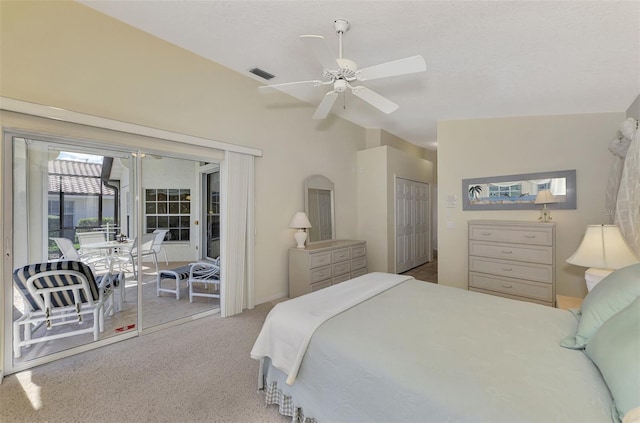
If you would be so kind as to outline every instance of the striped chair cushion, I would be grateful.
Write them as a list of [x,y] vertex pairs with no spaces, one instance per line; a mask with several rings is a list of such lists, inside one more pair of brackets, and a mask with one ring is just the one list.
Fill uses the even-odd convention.
[[[79,272],[86,276],[91,293],[92,298],[95,302],[99,299],[98,284],[89,266],[79,261],[58,261],[46,263],[32,264],[14,270],[13,277],[15,283],[31,306],[33,310],[39,310],[40,307],[27,288],[27,280],[31,277],[46,271],[59,270],[70,270]],[[38,288],[47,288],[81,284],[79,278],[70,274],[61,274],[43,277],[38,279],[34,282],[34,286]],[[57,307],[69,306],[74,305],[73,296],[70,290],[52,293],[51,298],[51,302],[52,306]],[[83,290],[80,294],[82,302],[88,301]],[[114,284],[115,286],[119,281],[119,277]]]
[[190,265],[185,265],[187,266],[182,266],[177,268],[165,270],[160,270],[160,274],[162,278],[168,278],[175,279],[177,274],[179,280],[184,280],[189,278],[190,270]]

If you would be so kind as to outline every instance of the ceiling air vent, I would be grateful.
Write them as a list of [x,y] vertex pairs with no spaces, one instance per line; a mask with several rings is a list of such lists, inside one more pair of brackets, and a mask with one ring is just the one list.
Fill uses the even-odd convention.
[[269,80],[275,77],[275,76],[259,68],[253,68],[248,71],[266,80]]

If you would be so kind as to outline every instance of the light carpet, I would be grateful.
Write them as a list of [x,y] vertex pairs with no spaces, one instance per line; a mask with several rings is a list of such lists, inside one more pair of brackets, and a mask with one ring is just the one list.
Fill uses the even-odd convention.
[[258,362],[249,358],[249,353],[267,314],[274,304],[267,303],[230,318],[209,317],[77,355],[6,377],[0,387],[0,422],[279,422],[287,422],[291,419],[278,414],[276,406],[265,406],[263,393],[257,392]]

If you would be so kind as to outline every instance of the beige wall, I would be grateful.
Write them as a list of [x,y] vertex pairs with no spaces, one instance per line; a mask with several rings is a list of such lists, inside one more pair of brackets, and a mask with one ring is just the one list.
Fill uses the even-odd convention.
[[21,100],[181,133],[261,149],[264,157],[256,159],[256,199],[255,290],[257,303],[287,294],[287,249],[296,245],[288,224],[295,211],[304,210],[302,180],[313,174],[324,174],[336,184],[336,235],[342,238],[356,238],[356,153],[365,146],[365,129],[332,116],[321,123],[312,120],[313,106],[302,103],[282,94],[263,96],[258,93],[259,82],[180,49],[75,2],[3,2],[1,6],[0,34],[2,41],[0,83],[0,95]]
[[[576,250],[587,224],[608,223],[604,202],[609,169],[613,157],[608,151],[609,141],[616,136],[618,126],[625,118],[625,112],[576,115],[505,118],[472,120],[442,121],[438,123],[439,199],[438,247],[439,267],[439,283],[467,289],[467,221],[474,219],[498,219],[535,221],[539,215],[538,211],[462,211],[461,180],[467,178],[574,169],[577,175],[577,210],[552,210],[553,222],[557,223],[556,242],[556,271],[557,293],[579,297],[586,295],[584,276],[585,268],[569,265],[564,261]],[[447,195],[458,195],[457,208],[446,208]]]
[[368,258],[368,270],[395,273],[395,204],[394,197],[396,177],[432,184],[433,180],[433,163],[387,145],[379,146],[358,152],[358,191],[357,203],[358,225],[358,239],[367,240]]
[[632,117],[640,120],[640,95],[638,95],[635,99],[634,101],[627,110],[626,115],[628,117]]

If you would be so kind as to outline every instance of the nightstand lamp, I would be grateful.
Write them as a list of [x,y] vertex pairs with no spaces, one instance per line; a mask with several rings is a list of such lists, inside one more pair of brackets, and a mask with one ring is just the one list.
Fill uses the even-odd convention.
[[552,220],[550,211],[547,207],[547,204],[556,203],[557,199],[553,195],[550,190],[542,190],[538,192],[538,193],[534,202],[536,204],[544,204],[540,211],[540,215],[539,220],[543,222],[548,222]]
[[573,255],[566,260],[566,262],[578,266],[589,267],[585,273],[585,278],[588,292],[601,280],[609,274],[616,270],[639,262],[625,241],[621,234],[619,226],[615,225],[588,225],[584,236],[578,248]]
[[313,227],[312,226],[305,212],[297,212],[294,216],[289,226],[294,229],[298,229],[294,236],[297,243],[297,248],[305,248],[305,242],[307,238],[307,234],[305,231],[305,229]]

